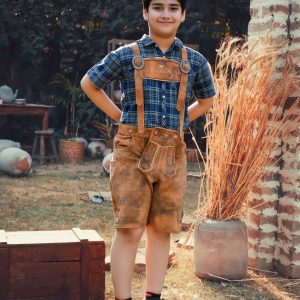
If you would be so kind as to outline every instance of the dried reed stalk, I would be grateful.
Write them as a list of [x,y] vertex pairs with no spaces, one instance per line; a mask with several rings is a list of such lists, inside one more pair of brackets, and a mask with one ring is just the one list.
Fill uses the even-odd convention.
[[270,165],[271,161],[270,157],[278,139],[288,134],[295,128],[289,127],[292,116],[295,124],[299,119],[295,112],[300,102],[298,98],[294,101],[293,105],[283,112],[284,105],[288,97],[292,94],[296,87],[296,78],[295,64],[288,55],[279,57],[285,61],[280,73],[276,71],[276,61],[278,61],[280,46],[266,40],[261,40],[254,43],[249,41],[243,42],[237,37],[224,42],[217,52],[217,60],[214,73],[214,80],[217,92],[212,110],[207,114],[206,134],[207,142],[207,159],[205,164],[206,174],[206,206],[203,213],[203,207],[199,207],[199,214],[204,214],[208,219],[223,220],[230,220],[240,218],[243,213],[248,194],[253,186],[266,173],[266,166]]

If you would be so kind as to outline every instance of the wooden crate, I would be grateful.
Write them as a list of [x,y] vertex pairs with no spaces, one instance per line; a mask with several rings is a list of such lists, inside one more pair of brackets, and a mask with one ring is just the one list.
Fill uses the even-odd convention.
[[105,257],[105,244],[102,238],[93,230],[80,230],[78,227],[71,230],[44,231],[6,232],[0,229],[0,300],[6,300],[10,299],[43,300],[103,300],[105,288],[105,275],[104,271]]

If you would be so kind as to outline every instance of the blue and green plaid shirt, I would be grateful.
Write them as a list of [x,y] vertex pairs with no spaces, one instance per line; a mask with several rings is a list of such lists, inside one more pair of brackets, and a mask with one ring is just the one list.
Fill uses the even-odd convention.
[[[87,73],[90,80],[96,87],[102,89],[113,80],[118,79],[120,82],[120,87],[122,94],[122,112],[121,123],[129,125],[137,125],[137,113],[135,87],[134,70],[132,63],[133,51],[130,46],[126,45],[110,53],[90,69]],[[145,127],[149,128],[156,127],[161,127],[179,131],[179,113],[176,108],[179,88],[179,82],[168,82],[149,79],[143,79],[144,95],[144,109]],[[186,94],[186,106],[184,128],[187,128],[189,123],[187,111],[187,106],[193,98],[202,99],[209,98],[215,95],[215,91],[207,60],[200,53],[189,48],[187,48],[188,59],[190,63],[191,69],[188,76],[188,84]],[[163,53],[155,43],[149,36],[145,35],[137,41],[142,57],[147,58],[162,57],[181,62],[181,49],[184,45],[180,40],[176,38],[173,44],[167,52]]]

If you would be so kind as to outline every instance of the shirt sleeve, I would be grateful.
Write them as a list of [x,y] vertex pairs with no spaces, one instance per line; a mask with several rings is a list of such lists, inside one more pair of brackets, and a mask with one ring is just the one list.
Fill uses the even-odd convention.
[[108,84],[118,77],[120,74],[122,69],[121,67],[121,63],[117,53],[114,51],[110,53],[96,64],[89,70],[88,70],[87,74],[90,80],[94,86],[100,89],[102,89]]
[[216,94],[214,85],[211,71],[208,63],[207,59],[199,68],[195,78],[193,89],[193,91],[197,99],[206,99],[212,97]]

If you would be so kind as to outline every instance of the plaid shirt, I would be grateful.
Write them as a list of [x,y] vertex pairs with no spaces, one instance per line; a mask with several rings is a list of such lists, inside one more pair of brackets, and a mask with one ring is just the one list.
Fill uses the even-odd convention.
[[[117,79],[120,81],[122,111],[121,123],[129,125],[137,125],[137,113],[135,87],[134,72],[134,68],[132,64],[133,52],[131,46],[125,45],[110,53],[87,72],[89,78],[96,87],[102,89],[113,80]],[[179,86],[179,82],[168,82],[149,79],[143,79],[144,95],[144,109],[145,127],[149,128],[156,127],[162,127],[179,131],[179,113],[176,108]],[[188,84],[186,94],[186,103],[189,104],[193,98],[202,99],[209,98],[215,95],[215,91],[207,61],[200,53],[189,48],[187,48],[188,59],[190,63],[191,67],[188,77]],[[145,35],[141,39],[137,41],[142,57],[147,58],[162,57],[181,62],[181,49],[184,45],[180,40],[176,38],[173,44],[167,52],[163,53],[155,43],[149,36]],[[187,128],[189,123],[186,105],[185,113],[184,128]]]

